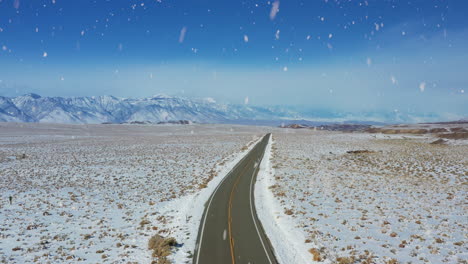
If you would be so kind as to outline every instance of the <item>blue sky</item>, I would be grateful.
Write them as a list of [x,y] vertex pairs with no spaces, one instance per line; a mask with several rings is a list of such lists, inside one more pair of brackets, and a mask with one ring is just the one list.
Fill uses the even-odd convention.
[[192,97],[211,97],[221,102],[243,103],[248,96],[251,104],[264,105],[283,104],[342,110],[386,110],[405,109],[418,112],[445,112],[463,116],[468,114],[466,91],[468,87],[468,2],[461,0],[436,0],[392,1],[387,0],[347,1],[330,0],[288,1],[228,1],[222,0],[140,1],[0,0],[0,94],[10,96],[32,92],[50,96],[74,96],[110,94],[123,97],[142,97],[162,93]]

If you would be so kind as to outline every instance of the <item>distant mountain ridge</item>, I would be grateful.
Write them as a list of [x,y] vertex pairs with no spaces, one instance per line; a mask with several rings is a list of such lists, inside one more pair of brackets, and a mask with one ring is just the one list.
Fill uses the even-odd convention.
[[139,121],[162,122],[174,120],[187,120],[205,123],[218,123],[231,122],[237,120],[250,120],[254,119],[273,120],[294,116],[295,114],[287,111],[244,105],[218,104],[211,99],[191,99],[161,95],[139,99],[119,98],[112,96],[74,97],[69,98],[59,97],[42,97],[36,94],[28,94],[12,98],[0,96],[0,122],[39,122],[80,124],[81,123],[118,123]]
[[356,113],[306,109],[298,107],[277,106],[267,107],[260,107],[248,105],[224,104],[216,103],[212,98],[200,99],[192,99],[162,95],[156,95],[151,97],[138,99],[128,98],[119,98],[111,96],[73,97],[44,97],[31,93],[15,97],[6,97],[0,96],[0,122],[31,122],[76,124],[93,123],[115,123],[148,122],[154,123],[181,120],[185,120],[202,123],[227,123],[250,124],[277,125],[295,120],[303,120],[315,124],[313,125],[337,122],[377,124],[382,123],[410,123],[440,121],[448,121],[451,119],[432,113],[421,115],[390,112],[362,112]]

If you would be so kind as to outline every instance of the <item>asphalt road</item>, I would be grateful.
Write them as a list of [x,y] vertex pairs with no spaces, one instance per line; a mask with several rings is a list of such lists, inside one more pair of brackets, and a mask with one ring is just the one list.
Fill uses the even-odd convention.
[[225,178],[215,190],[205,206],[205,210],[202,219],[198,235],[193,264],[227,264],[231,263],[260,264],[265,263],[272,264],[277,263],[271,246],[257,217],[254,202],[253,186],[255,182],[259,167],[260,162],[262,159],[271,134],[267,134],[233,169]]

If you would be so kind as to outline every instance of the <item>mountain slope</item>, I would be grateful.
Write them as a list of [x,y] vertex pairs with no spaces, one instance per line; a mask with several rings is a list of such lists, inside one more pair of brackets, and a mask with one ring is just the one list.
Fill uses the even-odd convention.
[[19,109],[18,108],[10,98],[0,96],[0,121],[3,122],[25,122],[32,121],[30,117],[26,115]]

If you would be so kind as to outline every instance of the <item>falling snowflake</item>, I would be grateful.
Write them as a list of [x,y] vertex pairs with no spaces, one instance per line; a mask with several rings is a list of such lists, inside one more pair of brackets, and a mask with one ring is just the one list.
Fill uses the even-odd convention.
[[248,36],[246,35],[244,35],[243,39],[245,40],[243,41],[247,43],[249,40]]
[[419,88],[421,92],[424,92],[426,87],[426,82],[422,82],[419,84]]
[[48,53],[44,51],[43,54],[43,58],[44,58],[48,57]]
[[181,30],[180,32],[179,39],[179,43],[183,43],[184,41],[187,30],[188,29],[184,26]]
[[244,103],[246,106],[249,102],[249,97],[247,97],[249,96],[245,97],[244,102]]
[[393,85],[396,85],[398,82],[396,78],[394,78],[396,77],[392,75],[391,77],[391,81]]
[[15,9],[19,9],[20,4],[20,0],[14,0],[13,2],[13,6]]
[[373,65],[372,64],[372,59],[368,57],[366,61],[366,64],[369,66]]
[[278,29],[275,34],[275,37],[277,41],[280,37],[280,30]]
[[272,3],[272,7],[270,13],[270,19],[273,20],[274,20],[276,16],[279,11],[279,7],[280,3],[279,1],[276,1]]
[[375,30],[378,31],[380,30],[380,25],[376,23],[375,24]]
[[283,69],[284,72],[287,72],[288,71],[288,67],[286,66],[284,66]]

